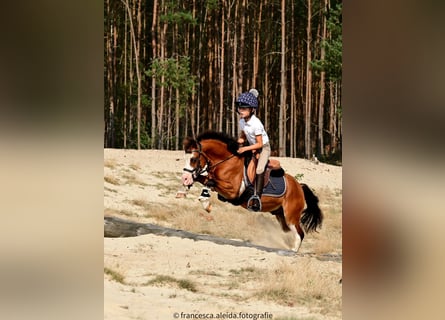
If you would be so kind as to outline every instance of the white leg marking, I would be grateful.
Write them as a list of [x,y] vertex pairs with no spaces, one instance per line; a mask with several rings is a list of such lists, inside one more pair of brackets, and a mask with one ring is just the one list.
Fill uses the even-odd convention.
[[295,237],[295,244],[292,250],[296,252],[299,250],[301,244],[301,240],[300,236],[297,231],[295,225],[291,224],[292,225],[289,225],[290,230],[291,230]]

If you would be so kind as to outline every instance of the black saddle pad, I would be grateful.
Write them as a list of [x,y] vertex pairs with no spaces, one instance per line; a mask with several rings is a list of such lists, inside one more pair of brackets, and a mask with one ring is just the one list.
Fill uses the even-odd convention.
[[[277,176],[272,176],[272,170],[269,180],[268,184],[263,189],[263,195],[267,196],[276,197],[280,197],[284,195],[286,191],[286,183],[285,176],[281,175]],[[245,181],[247,185],[247,187],[252,187],[253,189],[253,184],[250,182],[246,176],[247,174],[245,169],[244,175],[245,173]]]
[[280,197],[284,195],[286,191],[286,181],[284,176],[276,177],[275,177],[271,175],[268,183],[263,190],[263,195],[268,196],[276,197]]

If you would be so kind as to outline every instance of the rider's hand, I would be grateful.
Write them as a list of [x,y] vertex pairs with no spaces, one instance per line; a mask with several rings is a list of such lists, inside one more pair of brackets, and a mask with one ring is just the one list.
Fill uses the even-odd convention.
[[242,147],[240,148],[236,151],[240,154],[241,154],[246,151],[246,147]]

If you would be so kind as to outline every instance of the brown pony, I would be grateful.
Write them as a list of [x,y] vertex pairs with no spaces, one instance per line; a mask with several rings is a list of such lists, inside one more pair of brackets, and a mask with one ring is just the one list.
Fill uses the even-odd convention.
[[[185,153],[191,153],[190,161],[186,165],[182,179],[184,184],[190,186],[195,180],[218,192],[220,198],[246,208],[248,203],[242,196],[246,188],[244,180],[244,169],[245,155],[236,153],[239,147],[237,141],[223,133],[213,132],[206,132],[198,136],[196,140],[190,139],[184,145]],[[318,199],[307,185],[298,183],[295,178],[288,174],[283,174],[286,181],[286,187],[284,195],[277,197],[268,196],[263,194],[261,198],[263,212],[269,212],[277,218],[284,232],[292,231],[295,236],[295,244],[293,250],[298,251],[304,236],[304,232],[316,231],[322,224],[323,216],[318,204]]]

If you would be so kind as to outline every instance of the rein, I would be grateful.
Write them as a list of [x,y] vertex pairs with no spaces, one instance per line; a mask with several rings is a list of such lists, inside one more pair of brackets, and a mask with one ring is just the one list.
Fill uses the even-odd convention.
[[225,159],[218,162],[213,165],[210,165],[210,167],[215,167],[220,164],[230,159],[235,156],[233,153],[232,155]]

